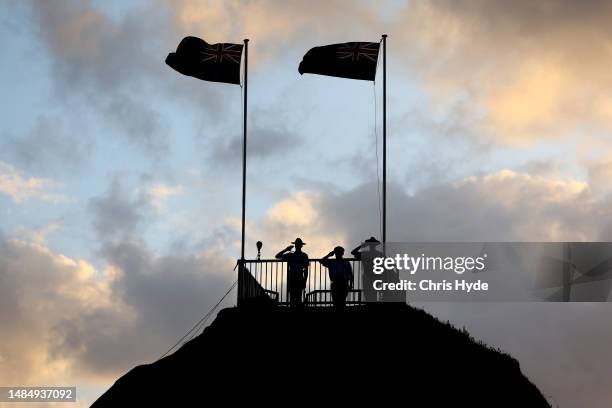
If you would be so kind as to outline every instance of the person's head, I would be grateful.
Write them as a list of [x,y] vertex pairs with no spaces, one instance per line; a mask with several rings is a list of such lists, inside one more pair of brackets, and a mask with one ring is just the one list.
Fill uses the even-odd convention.
[[337,259],[339,259],[343,258],[344,252],[345,252],[344,248],[340,246],[336,246],[333,251]]
[[294,242],[291,243],[295,246],[296,251],[300,251],[301,249],[305,244],[302,240],[303,239],[299,238],[300,237],[296,238]]
[[367,247],[370,251],[372,251],[381,243],[375,237],[371,237],[364,241]]

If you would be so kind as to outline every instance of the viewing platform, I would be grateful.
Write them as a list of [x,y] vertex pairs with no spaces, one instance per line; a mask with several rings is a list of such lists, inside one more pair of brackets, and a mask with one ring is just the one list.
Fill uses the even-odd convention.
[[[257,259],[255,260],[245,260],[242,267],[239,259],[238,264],[239,269],[238,280],[238,304],[251,300],[258,299],[268,300],[280,306],[290,306],[287,282],[287,261],[276,259]],[[323,307],[332,306],[331,285],[328,269],[320,263],[321,258],[309,259],[308,272],[302,303],[308,307]],[[353,258],[343,258],[351,264],[354,278],[353,288],[349,292],[346,299],[346,306],[352,306],[365,304],[362,291],[362,262]]]

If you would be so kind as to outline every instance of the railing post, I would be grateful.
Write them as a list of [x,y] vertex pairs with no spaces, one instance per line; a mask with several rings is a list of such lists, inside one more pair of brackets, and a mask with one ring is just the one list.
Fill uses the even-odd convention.
[[241,306],[241,305],[243,298],[243,284],[244,280],[243,273],[243,267],[242,260],[238,260],[238,274],[237,295],[237,306]]

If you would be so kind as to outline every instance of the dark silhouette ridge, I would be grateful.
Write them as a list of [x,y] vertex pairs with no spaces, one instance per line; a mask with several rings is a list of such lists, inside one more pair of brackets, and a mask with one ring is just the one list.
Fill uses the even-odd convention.
[[508,355],[475,341],[465,330],[460,331],[420,310],[404,304],[370,304],[337,311],[332,308],[314,308],[294,309],[251,303],[244,307],[224,309],[204,332],[174,353],[154,363],[136,367],[116,381],[114,385],[94,403],[93,407],[138,406],[233,406],[238,403],[247,403],[253,406],[337,405],[346,406],[373,403],[377,406],[440,407],[550,407],[541,393],[520,371],[519,363]]

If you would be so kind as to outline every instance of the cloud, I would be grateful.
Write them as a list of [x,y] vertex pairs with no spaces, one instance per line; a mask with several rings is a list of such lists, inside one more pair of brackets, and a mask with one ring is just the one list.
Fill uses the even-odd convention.
[[[180,256],[155,254],[139,242],[124,241],[103,247],[105,266],[99,270],[85,260],[67,257],[39,244],[16,240],[3,240],[0,245],[0,329],[4,333],[0,351],[0,382],[38,385],[42,383],[63,385],[77,383],[81,386],[96,387],[105,386],[133,366],[155,360],[197,321],[230,286],[234,275],[230,273],[233,262],[218,254],[203,253]],[[233,294],[225,304],[233,303]]]
[[[489,174],[469,177],[456,181],[445,181],[419,188],[412,192],[407,192],[404,187],[392,183],[388,188],[388,239],[395,242],[428,241],[450,242],[455,241],[524,241],[528,242],[551,241],[605,241],[612,238],[612,214],[609,197],[594,194],[589,184],[578,180],[547,174],[537,175],[505,169]],[[337,186],[319,185],[310,190],[292,192],[276,201],[268,210],[266,216],[250,224],[247,234],[264,240],[265,245],[282,248],[297,235],[311,243],[322,241],[324,245],[317,245],[317,253],[325,253],[323,247],[342,245],[350,248],[370,236],[380,237],[377,184],[368,182],[345,191]]]
[[148,188],[146,193],[150,201],[152,207],[158,211],[160,211],[165,201],[166,201],[172,197],[180,195],[183,193],[183,188],[181,185],[173,186],[161,183],[158,183]]
[[188,32],[208,38],[213,42],[232,41],[239,41],[245,38],[257,39],[252,46],[257,47],[257,52],[252,54],[255,66],[263,62],[268,62],[291,44],[313,44],[325,38],[344,37],[359,32],[362,36],[364,30],[371,29],[377,14],[382,13],[376,5],[361,1],[353,7],[347,7],[346,2],[338,0],[328,1],[319,0],[307,2],[299,1],[288,1],[280,3],[269,0],[259,0],[250,2],[238,1],[219,2],[213,1],[180,0],[168,2],[172,5],[173,21],[181,32]]
[[70,258],[54,253],[44,246],[38,244],[15,240],[1,240],[0,245],[0,277],[3,283],[0,288],[0,323],[3,334],[3,340],[0,350],[4,362],[0,363],[0,381],[5,384],[13,383],[28,384],[55,384],[63,378],[70,376],[69,362],[61,358],[55,358],[51,352],[53,326],[63,319],[69,320],[89,311],[101,309],[112,311],[118,315],[123,313],[124,305],[112,296],[110,284],[117,277],[111,269],[104,270],[99,278],[93,266],[84,260]]
[[93,143],[82,131],[78,134],[69,132],[63,119],[53,116],[40,116],[30,130],[21,136],[9,135],[2,143],[0,153],[4,159],[12,162],[27,170],[39,173],[60,172],[73,171],[81,166],[90,154]]
[[107,101],[100,111],[104,113],[109,125],[109,130],[119,132],[128,142],[149,152],[158,154],[167,151],[168,147],[167,134],[167,129],[160,115],[155,109],[143,102],[126,94],[114,96]]
[[[407,193],[400,186],[391,184],[388,189],[388,218],[396,221],[388,226],[389,239],[395,241],[562,241],[607,239],[609,235],[606,225],[611,215],[608,201],[595,199],[586,183],[574,180],[531,175],[510,170],[501,170],[488,175],[468,177],[457,182],[445,182],[424,187],[411,194]],[[345,231],[355,243],[379,230],[377,203],[376,186],[367,184],[341,194],[323,196],[317,211],[325,217],[323,222],[331,228]]]
[[[326,217],[321,214],[320,196],[318,192],[308,191],[296,191],[276,201],[267,211],[263,217],[249,220],[246,225],[248,241],[247,246],[247,258],[251,248],[251,244],[259,240],[263,242],[264,246],[262,254],[262,258],[271,258],[280,250],[288,246],[296,237],[300,237],[307,244],[304,250],[312,258],[318,258],[328,253],[335,245],[344,240],[344,231],[329,229],[325,224]],[[236,229],[238,230],[240,220],[236,219]]]
[[[236,259],[226,257],[224,249],[230,237],[213,231],[204,243],[190,243],[189,248],[171,248],[168,253],[154,251],[140,238],[146,226],[144,222],[153,220],[164,201],[181,193],[182,188],[157,181],[150,175],[143,175],[136,189],[129,189],[127,181],[117,176],[111,178],[107,191],[89,201],[94,227],[100,238],[96,263],[64,255],[49,248],[45,242],[45,236],[61,224],[53,223],[41,229],[23,233],[29,240],[6,239],[0,234],[0,315],[0,331],[7,334],[0,349],[0,382],[17,381],[22,384],[74,384],[100,390],[133,366],[155,360],[200,319],[229,287],[235,278],[232,269]],[[223,305],[231,305],[236,297],[232,293]]]
[[599,193],[609,193],[610,189],[609,180],[612,180],[612,160],[604,158],[604,159],[592,161],[586,164],[589,183],[593,190]]
[[212,123],[222,123],[219,113],[227,107],[226,98],[222,97],[222,87],[210,84],[203,93],[199,86],[194,86],[194,79],[179,75],[164,64],[165,56],[177,46],[184,33],[175,23],[174,16],[181,4],[166,4],[162,1],[140,5],[129,5],[117,16],[113,16],[93,1],[74,2],[62,0],[52,4],[33,1],[29,3],[30,18],[40,41],[50,59],[51,75],[56,98],[63,108],[73,111],[77,110],[92,114],[105,132],[157,157],[169,149],[168,135],[170,118],[161,110],[159,101],[174,103],[175,107],[188,114],[194,113]]
[[[400,186],[392,183],[388,187],[388,221],[388,239],[395,242],[426,241],[573,241],[605,239],[609,236],[610,226],[600,221],[610,219],[609,201],[593,197],[587,184],[574,180],[532,175],[508,170],[503,170],[487,175],[470,177],[454,182],[443,182],[418,189],[413,193],[408,193]],[[341,245],[351,248],[369,236],[380,236],[377,187],[373,182],[345,191],[330,186],[323,191],[304,191],[294,192],[274,204],[263,219],[250,228],[266,239],[265,244],[281,248],[290,239],[300,236],[317,248],[317,253],[326,254],[325,248]]]
[[147,152],[159,153],[167,149],[166,128],[161,116],[149,101],[151,81],[161,81],[164,67],[162,55],[156,56],[153,51],[163,39],[162,32],[156,35],[162,12],[153,8],[142,8],[129,12],[117,22],[104,14],[89,1],[81,2],[60,1],[53,4],[37,2],[30,2],[31,17],[37,33],[50,58],[56,98],[66,109],[93,112],[102,123],[107,123],[111,132]]
[[[265,125],[259,120],[255,120],[253,125],[249,128],[248,139],[248,157],[259,160],[264,159],[283,159],[283,155],[294,149],[299,149],[303,143],[303,139],[294,131],[288,129],[282,124],[273,122]],[[243,136],[241,134],[228,137],[217,138],[213,142],[209,154],[210,159],[214,164],[222,166],[228,166],[233,163],[237,164],[241,163],[242,157]],[[258,162],[264,164],[264,160]],[[261,113],[264,115],[268,113]]]
[[[605,39],[609,31],[608,4],[596,2],[593,8],[570,1],[549,1],[545,6],[526,1],[513,2],[512,8],[502,1],[485,2],[478,0],[409,2],[399,8],[388,3],[379,7],[365,2],[349,8],[341,1],[309,3],[294,1],[279,4],[264,0],[252,2],[200,2],[185,0],[177,2],[158,2],[155,7],[131,7],[119,18],[111,18],[89,1],[76,5],[60,2],[50,6],[36,2],[32,3],[33,14],[42,40],[49,50],[58,87],[64,94],[84,97],[121,136],[148,151],[160,152],[168,148],[166,117],[146,100],[150,95],[171,96],[174,100],[187,102],[216,123],[225,104],[218,87],[208,86],[206,92],[198,92],[192,79],[179,77],[159,61],[186,34],[199,35],[212,41],[238,41],[247,36],[257,39],[252,57],[255,70],[287,55],[300,55],[295,49],[324,41],[375,35],[387,27],[390,33],[390,54],[399,56],[396,71],[407,74],[400,76],[416,79],[432,102],[429,107],[448,113],[460,108],[461,116],[450,119],[458,124],[451,129],[468,127],[472,137],[513,145],[527,145],[536,140],[552,140],[563,138],[584,125],[609,130],[612,101],[604,91],[612,84],[612,75],[603,68],[612,57]],[[238,140],[221,144],[219,149],[236,147]]]
[[[218,255],[193,254],[184,256],[166,255],[155,255],[140,242],[124,241],[117,244],[106,245],[103,250],[104,256],[110,266],[120,271],[120,278],[113,282],[112,292],[123,300],[134,312],[134,320],[119,319],[103,309],[81,314],[77,319],[64,319],[56,327],[55,333],[58,337],[54,352],[65,358],[69,357],[83,370],[91,375],[116,375],[137,364],[157,358],[164,352],[202,316],[230,286],[235,276],[231,273],[233,261]],[[229,304],[233,303],[234,293],[228,300]]]
[[[454,182],[442,182],[417,189],[413,194],[396,184],[388,185],[388,221],[388,239],[395,242],[426,241],[577,241],[605,239],[610,236],[611,224],[601,220],[610,220],[612,215],[608,201],[594,196],[586,183],[570,179],[531,175],[510,170],[502,170],[487,175],[470,177]],[[267,246],[280,247],[297,236],[304,238],[317,253],[326,254],[326,248],[341,245],[351,248],[369,236],[380,236],[377,185],[370,182],[346,191],[330,185],[319,190],[293,192],[277,201],[269,209],[265,217],[250,225],[248,235],[256,234]]]
[[53,203],[57,203],[66,200],[65,196],[61,194],[49,191],[57,188],[60,184],[52,180],[45,178],[39,178],[31,177],[27,178],[23,177],[19,171],[12,166],[4,162],[0,162],[0,193],[7,194],[15,203],[21,203],[27,200],[36,200]]
[[[12,235],[24,241],[34,243],[43,246],[47,243],[49,235],[55,234],[63,228],[63,219],[57,219],[37,228],[33,228],[19,227],[12,232]],[[0,241],[4,240],[3,239],[2,235],[0,235]]]
[[88,203],[88,209],[93,217],[93,226],[98,236],[103,242],[120,240],[137,237],[143,232],[144,227],[150,226],[163,215],[164,204],[168,200],[183,193],[183,185],[170,185],[157,181],[150,174],[141,175],[138,186],[131,188],[129,183],[118,174],[111,177],[107,190],[99,196],[92,197]]
[[411,1],[398,15],[396,27],[390,39],[392,50],[401,53],[401,59],[409,63],[431,98],[433,105],[445,111],[458,104],[465,107],[465,115],[458,119],[478,125],[480,129],[472,129],[476,136],[492,139],[499,143],[513,145],[527,145],[542,139],[558,140],[585,126],[606,131],[610,129],[610,97],[604,90],[612,86],[612,74],[603,68],[612,62],[612,56],[607,39],[610,33],[612,11],[609,4],[601,1],[577,2],[566,0],[558,0],[536,3],[525,1],[512,2],[471,0],[458,1]]
[[316,195],[310,194],[303,192],[296,192],[289,198],[280,201],[271,208],[268,213],[269,220],[276,223],[289,226],[302,227],[315,224],[317,220],[318,215],[314,208],[314,206],[317,200]]
[[125,238],[133,236],[142,220],[149,204],[145,197],[141,196],[135,197],[126,190],[118,176],[112,178],[112,180],[107,191],[104,195],[92,198],[89,202],[89,208],[93,212],[94,218],[93,225],[100,238],[105,239],[110,239]]

